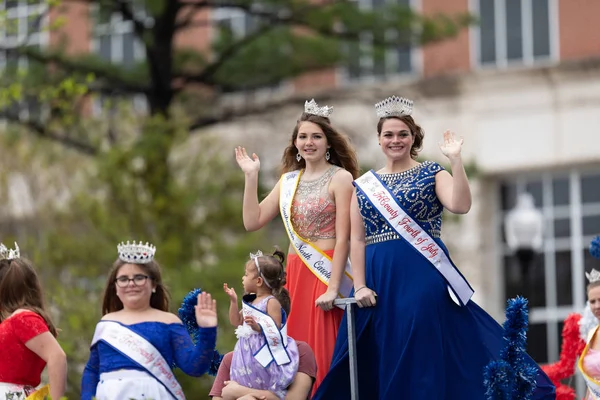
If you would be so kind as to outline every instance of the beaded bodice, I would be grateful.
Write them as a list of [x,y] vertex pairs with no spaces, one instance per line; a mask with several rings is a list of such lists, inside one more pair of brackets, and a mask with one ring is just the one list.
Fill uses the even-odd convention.
[[[379,177],[390,190],[406,212],[431,236],[435,238],[440,237],[443,207],[435,192],[435,174],[443,169],[438,163],[427,161],[404,172],[391,174],[378,174]],[[361,191],[357,191],[357,198],[365,229],[365,235],[366,245],[400,238],[396,232],[369,202]]]
[[301,178],[295,193],[292,204],[291,215],[291,221],[295,230],[300,236],[309,241],[315,241],[319,239],[326,239],[335,238],[335,226],[336,208],[335,203],[329,194],[329,184],[333,176],[340,168],[336,166],[331,166],[322,176],[314,180],[306,181]]

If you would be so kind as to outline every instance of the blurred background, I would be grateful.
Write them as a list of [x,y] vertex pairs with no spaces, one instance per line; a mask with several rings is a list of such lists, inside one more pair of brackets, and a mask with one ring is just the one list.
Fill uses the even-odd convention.
[[[236,339],[227,321],[227,302],[221,288],[224,281],[239,289],[248,252],[288,246],[279,218],[258,233],[245,233],[241,217],[243,176],[233,158],[233,147],[240,144],[261,157],[261,199],[279,177],[279,162],[306,99],[333,106],[332,123],[351,138],[364,170],[384,164],[377,142],[374,103],[394,94],[415,100],[415,119],[427,132],[421,158],[445,162],[437,144],[446,128],[464,137],[463,153],[474,195],[473,209],[466,216],[445,216],[443,234],[455,262],[476,289],[475,301],[502,323],[506,300],[519,294],[530,299],[529,352],[539,364],[558,361],[563,320],[571,312],[582,312],[586,299],[584,272],[600,266],[587,250],[591,239],[600,232],[600,30],[600,2],[595,0],[206,0],[0,0],[0,209],[0,240],[7,244],[18,241],[24,255],[33,260],[43,280],[48,300],[61,329],[60,342],[69,355],[69,397],[79,397],[80,377],[100,310],[103,288],[120,240],[152,241],[172,295],[172,311],[176,311],[185,294],[197,286],[212,292],[219,298],[220,324],[218,350],[230,351]],[[189,398],[205,398],[213,378],[195,379],[178,375]],[[572,378],[568,383],[582,392],[583,384]]]

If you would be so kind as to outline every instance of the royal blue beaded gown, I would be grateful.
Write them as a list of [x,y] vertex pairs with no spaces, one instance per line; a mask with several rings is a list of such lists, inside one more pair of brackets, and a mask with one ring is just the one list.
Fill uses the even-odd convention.
[[[490,361],[497,359],[504,344],[502,327],[488,314],[471,300],[463,307],[459,306],[450,298],[445,280],[429,262],[393,230],[358,188],[357,197],[365,228],[365,262],[366,284],[378,294],[377,306],[369,308],[356,308],[356,326],[359,390],[361,399],[446,400],[485,400],[485,392],[483,370]],[[435,193],[435,174],[443,169],[438,163],[425,162],[407,171],[394,174],[379,174],[379,178],[386,184],[407,213],[448,253],[440,238],[443,207]],[[313,398],[317,400],[350,399],[347,329],[340,329],[330,370]],[[555,387],[540,368],[533,400],[555,399]],[[341,326],[346,327],[345,315]]]

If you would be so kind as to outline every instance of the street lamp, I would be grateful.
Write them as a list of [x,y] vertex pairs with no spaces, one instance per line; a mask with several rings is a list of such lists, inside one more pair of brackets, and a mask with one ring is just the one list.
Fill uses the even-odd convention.
[[508,246],[519,262],[523,276],[526,280],[529,269],[537,253],[542,250],[543,236],[543,216],[541,212],[534,207],[534,200],[531,194],[525,192],[519,194],[517,198],[516,206],[507,213],[505,220],[505,234]]

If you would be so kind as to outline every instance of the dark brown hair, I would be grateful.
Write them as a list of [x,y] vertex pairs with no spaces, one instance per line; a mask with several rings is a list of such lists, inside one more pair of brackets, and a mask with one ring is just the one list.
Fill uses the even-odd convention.
[[[155,292],[151,294],[150,303],[150,307],[164,311],[169,311],[170,295],[167,289],[162,283],[161,270],[159,265],[155,260],[144,264],[134,264],[139,266],[149,278],[155,286]],[[120,268],[128,263],[118,259],[113,264],[106,284],[102,307],[102,315],[121,310],[124,308],[123,304],[116,293],[116,279]]]
[[311,122],[319,126],[324,132],[327,142],[330,146],[329,150],[330,156],[329,163],[345,169],[350,172],[355,180],[359,175],[359,168],[356,153],[347,136],[340,133],[331,125],[329,118],[324,117],[311,114],[303,113],[294,128],[289,146],[285,150],[282,158],[281,173],[284,173],[305,168],[306,164],[303,158],[298,162],[296,156],[298,151],[295,145],[299,130],[299,127],[302,122]]
[[291,302],[289,292],[283,287],[286,283],[286,273],[284,268],[285,254],[277,248],[272,255],[263,255],[258,258],[258,263],[260,267],[261,276],[271,289],[272,293],[279,302],[288,316],[290,312]]
[[411,133],[415,139],[410,151],[411,158],[416,159],[419,152],[422,148],[424,136],[424,131],[414,120],[411,116],[392,116],[390,117],[385,117],[380,119],[377,125],[378,136],[381,135],[383,123],[387,120],[392,119],[397,119],[405,123],[409,128]]
[[18,309],[27,309],[41,316],[44,320],[49,330],[53,336],[57,337],[57,330],[50,317],[50,315],[46,309],[42,288],[37,274],[30,261],[23,258],[16,258],[11,260],[5,259],[0,260],[0,322],[4,320],[14,313]]

